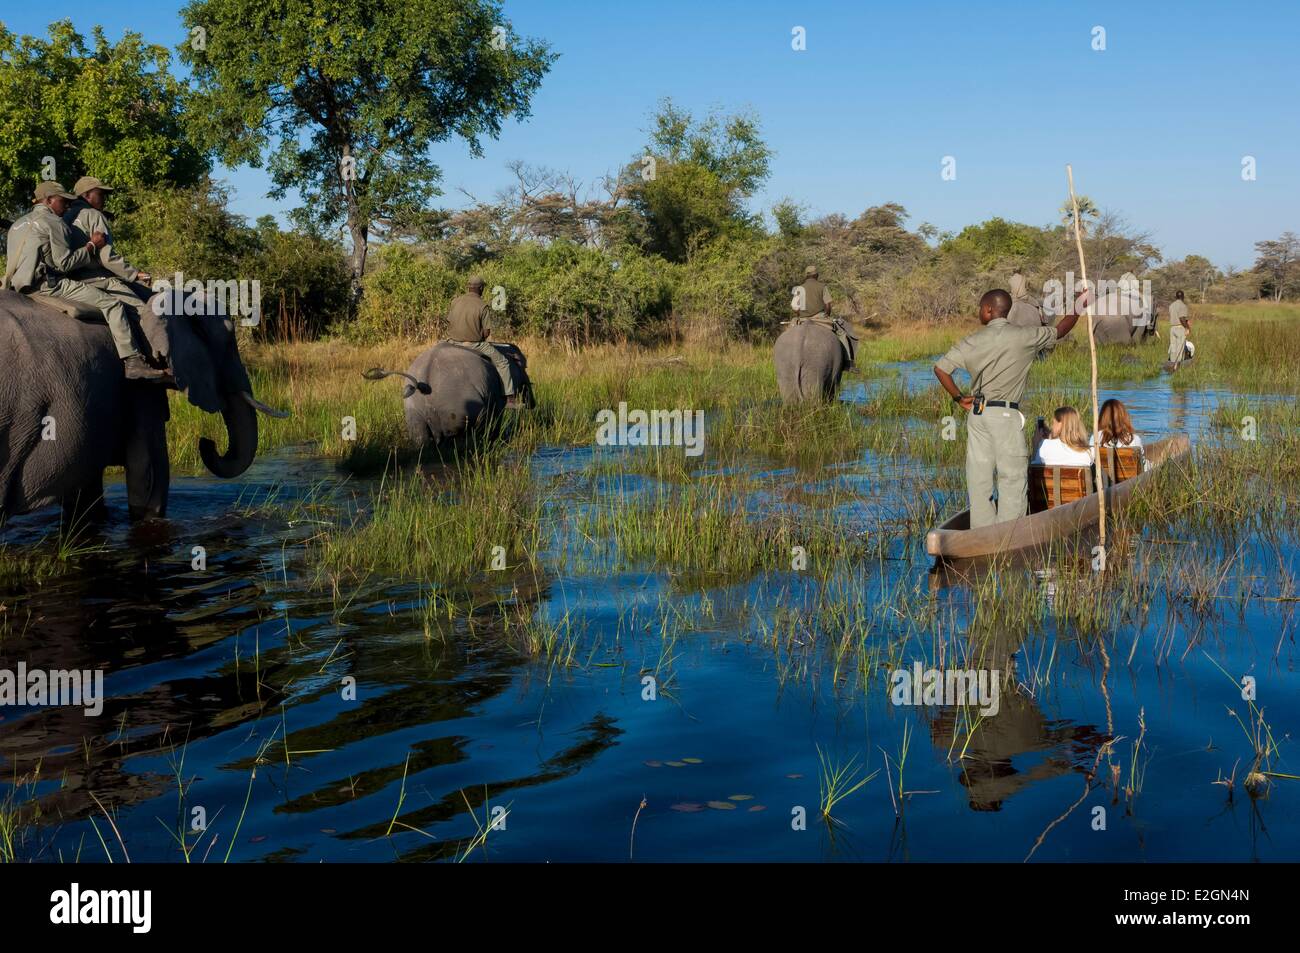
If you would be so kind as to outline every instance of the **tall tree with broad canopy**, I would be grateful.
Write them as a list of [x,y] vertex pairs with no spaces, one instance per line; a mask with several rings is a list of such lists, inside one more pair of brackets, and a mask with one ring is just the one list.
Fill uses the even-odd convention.
[[54,177],[70,188],[81,175],[93,175],[122,190],[138,191],[159,184],[192,185],[204,177],[208,163],[185,135],[181,115],[185,87],[169,71],[172,56],[165,47],[145,43],[138,33],[129,32],[112,44],[98,27],[89,42],[66,20],[50,24],[47,39],[14,34],[0,24],[0,212],[20,213],[31,207],[34,188],[43,177]]
[[404,228],[428,213],[442,174],[429,155],[432,145],[459,136],[479,156],[482,138],[499,136],[504,119],[528,117],[532,97],[556,56],[545,43],[516,36],[496,0],[334,0],[325,6],[313,0],[192,0],[180,13],[189,35],[180,48],[182,59],[192,67],[196,91],[189,109],[195,137],[228,164],[268,165],[275,199],[296,188],[305,204],[293,214],[298,224],[319,231],[345,226],[351,241],[349,264],[355,297],[359,297],[370,237],[395,227]]

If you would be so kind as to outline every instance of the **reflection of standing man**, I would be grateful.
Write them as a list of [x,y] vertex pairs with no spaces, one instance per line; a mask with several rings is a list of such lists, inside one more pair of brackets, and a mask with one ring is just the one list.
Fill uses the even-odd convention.
[[1109,739],[1094,726],[1046,717],[1034,700],[1017,690],[1016,657],[1024,642],[1024,634],[1008,632],[994,635],[967,657],[980,657],[980,666],[1000,681],[998,715],[981,719],[975,710],[940,706],[929,720],[930,735],[937,750],[949,752],[961,751],[959,783],[966,788],[970,810],[993,813],[1002,809],[1003,802],[1035,782],[1047,780],[1074,772],[1085,773],[1098,748]]
[[1169,310],[1169,341],[1168,360],[1175,370],[1184,361],[1186,344],[1189,336],[1190,328],[1189,311],[1184,299],[1184,293],[1181,289],[1175,292],[1175,299],[1171,304]]

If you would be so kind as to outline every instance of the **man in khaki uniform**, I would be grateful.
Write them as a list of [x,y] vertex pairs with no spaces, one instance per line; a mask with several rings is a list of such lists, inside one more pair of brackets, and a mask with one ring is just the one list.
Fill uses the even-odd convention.
[[846,360],[850,365],[854,363],[858,340],[852,329],[844,322],[832,317],[832,302],[828,286],[820,281],[817,266],[810,265],[805,268],[805,280],[802,285],[796,287],[792,303],[796,321],[808,320],[823,324],[836,335],[845,353]]
[[486,283],[479,277],[472,277],[467,284],[467,292],[454,298],[449,309],[447,339],[475,349],[492,361],[501,379],[508,402],[513,406],[515,392],[509,359],[488,341],[492,328],[492,310],[481,297]]
[[1029,294],[1027,279],[1018,272],[1010,276],[1009,287],[1013,305],[1008,315],[1008,322],[1013,326],[1033,328],[1041,327],[1046,321],[1040,301]]
[[[1028,452],[1023,432],[1025,419],[1019,408],[1031,367],[1038,352],[1052,350],[1078,321],[1078,305],[1054,327],[1022,328],[1011,325],[1007,318],[1013,302],[1009,293],[1000,289],[987,292],[980,301],[979,318],[983,328],[956,344],[934,367],[935,375],[947,393],[968,412],[966,465],[972,529],[1022,517],[1027,512],[1027,482]],[[971,395],[963,394],[951,376],[959,368],[971,375]],[[996,484],[997,502],[992,499]]]
[[819,280],[817,266],[810,265],[805,268],[805,281],[796,292],[794,304],[797,317],[804,318],[831,318],[831,298],[828,287]]
[[1169,307],[1169,339],[1168,360],[1176,369],[1185,358],[1185,348],[1190,330],[1189,311],[1184,299],[1184,293],[1181,289],[1175,292],[1175,299]]
[[74,273],[91,267],[108,241],[102,232],[94,232],[82,243],[62,217],[75,197],[56,182],[44,181],[37,186],[33,210],[15,222],[8,232],[5,287],[31,296],[61,299],[102,312],[108,323],[118,355],[122,358],[126,378],[170,384],[170,376],[149,366],[136,350],[128,314],[129,305],[122,298],[70,277]]
[[[114,247],[111,229],[104,209],[107,193],[114,190],[95,177],[83,176],[75,183],[73,191],[77,197],[64,214],[64,219],[76,232],[88,236],[98,232],[105,236],[105,245],[100,249],[97,262],[90,268],[76,272],[72,277],[84,281],[117,278],[119,287],[123,283],[137,283],[148,287],[152,281],[152,276],[130,265]],[[123,290],[135,292],[129,287]]]

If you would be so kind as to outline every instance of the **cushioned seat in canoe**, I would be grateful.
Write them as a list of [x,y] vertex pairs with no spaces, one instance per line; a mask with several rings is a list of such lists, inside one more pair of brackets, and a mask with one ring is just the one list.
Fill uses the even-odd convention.
[[1035,513],[1081,499],[1095,491],[1092,467],[1050,466],[1039,464],[1030,464],[1028,472],[1028,489],[1030,512]]

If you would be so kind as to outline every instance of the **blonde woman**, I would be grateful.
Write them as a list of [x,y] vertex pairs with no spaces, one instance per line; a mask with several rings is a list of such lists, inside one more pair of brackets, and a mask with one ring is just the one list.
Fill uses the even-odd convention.
[[1041,417],[1035,435],[1035,448],[1031,463],[1052,466],[1090,466],[1093,460],[1088,433],[1077,410],[1068,406],[1055,409],[1050,428],[1045,426]]

